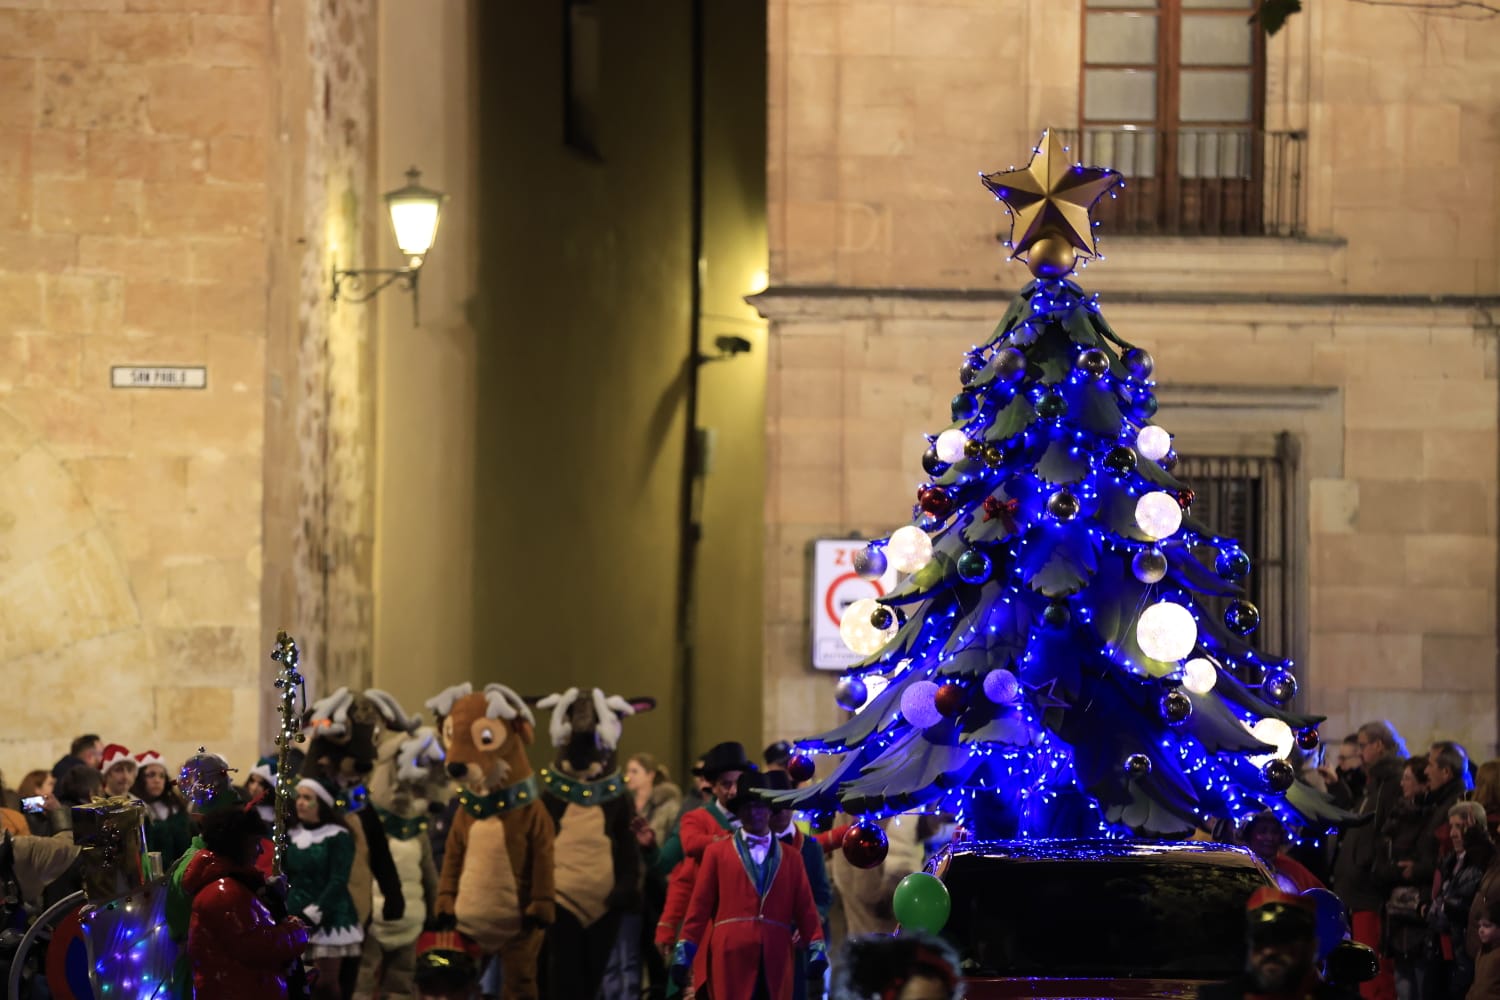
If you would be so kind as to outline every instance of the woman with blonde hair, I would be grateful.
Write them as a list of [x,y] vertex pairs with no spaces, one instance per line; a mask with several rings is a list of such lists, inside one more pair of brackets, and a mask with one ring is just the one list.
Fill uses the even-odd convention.
[[664,844],[680,810],[682,795],[680,788],[671,782],[669,773],[650,753],[638,752],[629,757],[624,773],[625,781],[634,798],[637,815],[646,820],[656,835],[656,844]]

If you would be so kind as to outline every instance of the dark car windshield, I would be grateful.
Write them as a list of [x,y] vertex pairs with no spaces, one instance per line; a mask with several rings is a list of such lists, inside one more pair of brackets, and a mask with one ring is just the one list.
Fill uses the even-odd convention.
[[952,896],[952,914],[944,934],[961,953],[965,975],[977,977],[1145,978],[1225,979],[1244,969],[1244,909],[1251,894],[1267,882],[1256,867],[1130,859],[1039,861],[957,856],[943,875]]

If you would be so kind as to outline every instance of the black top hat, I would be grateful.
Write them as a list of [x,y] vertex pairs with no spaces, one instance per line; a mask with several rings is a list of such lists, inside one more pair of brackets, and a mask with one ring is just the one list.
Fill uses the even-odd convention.
[[757,793],[767,787],[766,776],[750,767],[743,770],[736,784],[736,789],[734,794],[727,804],[728,810],[732,813],[736,812],[744,805],[758,801],[764,802],[763,797]]
[[737,742],[724,742],[715,746],[704,755],[702,768],[698,773],[703,777],[711,781],[716,779],[722,774],[729,771],[739,771],[743,772],[753,770],[754,766],[747,758],[743,745]]
[[767,766],[772,767],[785,764],[793,754],[793,746],[787,741],[782,740],[771,744],[764,749],[763,757]]
[[785,770],[766,771],[763,776],[765,790],[769,792],[790,791],[794,786],[790,776]]

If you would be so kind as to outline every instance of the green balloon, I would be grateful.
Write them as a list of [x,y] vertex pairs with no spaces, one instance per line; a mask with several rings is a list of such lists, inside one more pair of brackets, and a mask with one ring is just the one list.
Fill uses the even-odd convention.
[[893,904],[894,915],[903,929],[924,931],[934,934],[939,934],[948,921],[951,911],[951,897],[944,883],[935,876],[921,871],[906,876],[899,884],[894,893]]

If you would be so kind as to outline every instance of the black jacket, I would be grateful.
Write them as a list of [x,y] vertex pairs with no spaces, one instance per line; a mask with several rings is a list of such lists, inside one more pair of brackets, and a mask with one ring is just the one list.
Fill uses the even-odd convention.
[[1386,846],[1386,855],[1377,861],[1375,871],[1376,883],[1387,893],[1399,886],[1415,886],[1420,889],[1424,902],[1430,894],[1432,882],[1430,872],[1425,879],[1418,879],[1415,874],[1409,878],[1404,875],[1400,866],[1403,861],[1417,862],[1418,844],[1432,812],[1424,794],[1416,800],[1398,799],[1380,832]]
[[1439,832],[1448,825],[1448,810],[1461,799],[1465,791],[1462,779],[1456,777],[1442,787],[1429,790],[1428,795],[1430,811],[1417,840],[1412,880],[1418,885],[1429,886],[1438,867],[1440,854],[1444,846],[1438,839]]
[[1368,769],[1365,788],[1355,810],[1365,820],[1341,832],[1334,872],[1333,889],[1352,911],[1379,911],[1388,895],[1378,879],[1377,867],[1389,857],[1389,844],[1383,832],[1401,798],[1400,775],[1405,763],[1402,758],[1391,754]]
[[[1248,995],[1258,992],[1246,976],[1241,976],[1227,982],[1207,983],[1197,989],[1197,1000],[1243,1000]],[[1319,980],[1312,989],[1304,994],[1301,990],[1291,991],[1285,994],[1286,1000],[1301,1000],[1305,997],[1310,997],[1314,1000],[1358,1000],[1359,996],[1357,992],[1338,985]]]

